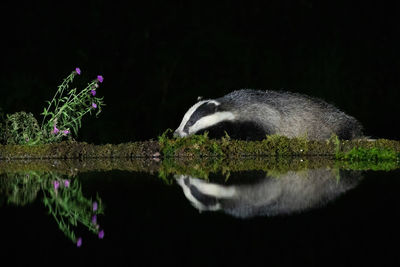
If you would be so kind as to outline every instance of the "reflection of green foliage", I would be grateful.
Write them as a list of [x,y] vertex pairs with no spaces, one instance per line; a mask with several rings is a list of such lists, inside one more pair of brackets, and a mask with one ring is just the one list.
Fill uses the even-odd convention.
[[164,180],[168,184],[170,184],[169,177],[173,174],[189,174],[195,177],[206,179],[208,179],[209,174],[221,171],[224,171],[221,169],[223,158],[205,158],[201,160],[187,161],[188,160],[182,161],[178,161],[172,158],[167,158],[163,160],[163,161],[159,171],[159,177]]
[[18,112],[11,115],[7,115],[7,119],[5,120],[4,133],[4,140],[6,144],[21,144],[32,145],[36,144],[40,142],[42,137],[42,133],[39,126],[37,121],[34,116],[30,113],[26,113],[22,111],[23,112]]
[[[5,173],[0,177],[0,194],[6,197],[8,203],[14,204],[22,206],[32,202],[36,199],[38,193],[41,189],[43,193],[43,201],[49,212],[54,218],[65,235],[74,242],[78,242],[74,230],[79,223],[83,225],[93,233],[99,233],[100,228],[97,223],[97,215],[104,213],[104,208],[101,199],[96,195],[96,202],[83,196],[81,185],[77,179],[70,180],[62,177],[64,176],[53,172],[45,172],[26,171],[22,172]],[[95,203],[96,208],[92,207]],[[95,221],[92,217],[96,216]]]
[[10,173],[0,176],[0,194],[7,198],[7,203],[22,206],[26,205],[33,202],[36,198],[37,194],[40,190],[41,186],[41,181],[46,178],[37,174],[39,173],[31,171],[20,173]]
[[[319,168],[337,168],[351,170],[393,170],[400,167],[399,161],[393,158],[393,154],[385,152],[379,156],[379,160],[375,160],[335,159],[331,157],[293,157],[281,156],[261,157],[225,158],[166,158],[163,160],[159,170],[159,177],[168,184],[172,183],[171,179],[174,174],[184,174],[193,176],[199,178],[208,179],[211,173],[217,173],[221,174],[227,179],[230,173],[244,171],[254,171],[256,170],[263,171],[273,176],[278,176],[289,171],[298,171]],[[386,160],[381,159],[386,158]]]
[[185,174],[204,179],[208,179],[211,173],[216,173],[221,174],[225,179],[229,179],[230,173],[244,171],[254,171],[261,170],[266,172],[266,173],[278,175],[290,171],[296,171],[329,166],[335,167],[335,161],[327,157],[309,158],[287,157],[247,157],[238,159],[216,158],[165,158],[160,166],[159,177],[169,184],[173,182],[169,179],[175,174]]
[[[99,197],[97,196],[95,202],[83,196],[81,187],[78,180],[74,179],[67,187],[63,185],[64,180],[57,179],[52,181],[47,181],[44,190],[44,196],[43,201],[45,206],[49,208],[49,212],[57,222],[60,228],[64,233],[68,237],[74,242],[77,242],[77,238],[72,228],[77,227],[79,222],[92,232],[97,234],[99,231],[99,227],[97,223],[92,222],[92,217],[104,213],[103,206]],[[59,188],[54,188],[54,182],[58,181],[60,184]],[[97,203],[97,209],[93,211],[93,203]]]

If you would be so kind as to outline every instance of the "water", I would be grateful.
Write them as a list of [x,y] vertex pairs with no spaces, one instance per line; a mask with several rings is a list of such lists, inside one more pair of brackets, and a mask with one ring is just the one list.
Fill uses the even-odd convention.
[[[158,266],[162,265],[209,266],[248,266],[252,265],[287,266],[299,265],[316,266],[344,266],[359,265],[394,266],[400,263],[397,245],[400,236],[399,223],[400,203],[399,199],[400,171],[348,171],[325,167],[314,169],[269,173],[253,170],[230,173],[230,177],[226,181],[226,174],[209,174],[209,180],[198,179],[192,175],[182,174],[169,174],[167,180],[160,179],[157,172],[137,172],[120,170],[75,172],[68,176],[73,167],[63,172],[51,172],[32,164],[36,170],[11,171],[9,167],[1,172],[1,219],[2,261],[11,260],[11,264],[43,264],[62,265],[91,264]],[[79,224],[75,228],[67,219],[78,214],[88,225]],[[61,217],[73,232],[75,239],[60,228]],[[53,211],[59,208],[56,217],[49,213],[49,205],[43,204],[46,197]],[[82,237],[82,243],[79,248],[75,242]],[[99,234],[103,229],[105,237],[99,238]],[[56,190],[54,180],[59,182]]]

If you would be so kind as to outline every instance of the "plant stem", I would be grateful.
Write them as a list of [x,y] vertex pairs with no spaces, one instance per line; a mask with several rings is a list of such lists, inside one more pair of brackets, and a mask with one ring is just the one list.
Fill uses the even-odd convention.
[[[55,111],[57,108],[59,103],[60,102],[56,100],[56,97],[59,93],[61,96],[64,91],[64,90],[68,88],[68,83],[72,82],[75,75],[75,74],[73,71],[68,77],[64,79],[61,85],[59,85],[57,90],[47,109],[47,111],[49,111],[54,101],[56,104]],[[47,115],[44,115],[41,125],[41,129],[43,129],[44,122]]]

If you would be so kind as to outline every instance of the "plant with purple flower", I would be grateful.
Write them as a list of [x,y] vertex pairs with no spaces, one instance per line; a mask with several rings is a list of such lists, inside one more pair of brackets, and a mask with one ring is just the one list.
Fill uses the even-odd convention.
[[96,90],[99,86],[98,83],[102,83],[104,79],[101,75],[98,75],[96,79],[91,82],[82,90],[78,91],[77,88],[69,89],[70,84],[74,81],[74,77],[81,74],[81,68],[77,68],[62,82],[52,100],[47,102],[48,103],[48,107],[44,109],[41,130],[43,133],[43,142],[47,143],[59,141],[64,137],[72,138],[71,131],[77,136],[83,116],[96,110],[96,117],[100,114],[103,105],[104,107],[103,98],[96,97]]
[[60,185],[59,181],[55,180],[53,182],[54,190],[59,190],[57,189],[61,186]]
[[98,195],[94,201],[83,196],[81,185],[77,179],[71,181],[68,179],[63,179],[55,175],[48,187],[43,189],[43,201],[49,212],[56,221],[61,231],[79,248],[82,244],[82,237],[78,237],[75,233],[74,229],[78,228],[78,223],[82,225],[100,238],[104,238],[104,229],[100,230],[100,226],[98,223],[98,216],[104,213],[101,200]]

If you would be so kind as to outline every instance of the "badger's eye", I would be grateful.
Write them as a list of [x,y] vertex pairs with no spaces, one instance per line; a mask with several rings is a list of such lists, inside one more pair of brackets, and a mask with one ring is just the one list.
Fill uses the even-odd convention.
[[187,122],[185,126],[186,128],[190,127],[196,123],[199,120],[203,118],[213,114],[217,112],[219,108],[218,107],[218,103],[214,101],[210,101],[202,104],[194,111]]
[[207,102],[206,112],[213,113],[218,111],[219,110],[219,106],[214,103],[210,102],[208,104]]

